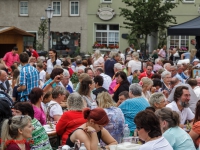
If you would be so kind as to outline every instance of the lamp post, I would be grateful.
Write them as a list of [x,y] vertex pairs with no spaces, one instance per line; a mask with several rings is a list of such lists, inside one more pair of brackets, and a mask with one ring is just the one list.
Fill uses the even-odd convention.
[[48,50],[50,50],[50,27],[51,19],[53,16],[53,12],[54,10],[51,6],[50,4],[46,10],[45,10],[47,14],[48,22],[48,39],[49,37],[48,42]]

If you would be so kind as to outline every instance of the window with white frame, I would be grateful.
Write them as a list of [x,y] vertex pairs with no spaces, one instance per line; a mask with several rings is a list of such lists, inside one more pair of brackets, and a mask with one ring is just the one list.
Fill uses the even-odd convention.
[[183,47],[188,48],[189,46],[189,36],[183,36],[185,35],[180,36],[176,35],[174,36],[170,36],[170,47],[176,47],[180,48]]
[[96,42],[98,42],[100,44],[104,44],[108,46],[110,45],[114,45],[119,43],[119,25],[109,24],[111,25],[103,24],[96,24],[95,29],[96,38]]
[[70,16],[79,16],[79,1],[70,1]]
[[177,1],[175,0],[163,0],[163,2],[169,1],[167,2],[173,2],[173,3]]
[[19,15],[22,16],[28,16],[28,1],[20,1],[19,4]]
[[194,0],[183,0],[184,3],[194,3],[196,1]]
[[61,16],[61,2],[59,1],[53,1],[52,4],[53,10],[54,8],[53,16]]
[[112,3],[112,0],[100,0],[104,3]]

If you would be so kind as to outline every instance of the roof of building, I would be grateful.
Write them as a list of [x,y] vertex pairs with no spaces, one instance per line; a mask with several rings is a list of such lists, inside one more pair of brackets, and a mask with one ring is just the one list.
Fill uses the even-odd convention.
[[0,26],[0,34],[4,34],[2,33],[6,34],[4,33],[11,31],[24,36],[33,36],[34,38],[35,35],[29,33],[23,30],[13,26],[8,27],[4,27]]

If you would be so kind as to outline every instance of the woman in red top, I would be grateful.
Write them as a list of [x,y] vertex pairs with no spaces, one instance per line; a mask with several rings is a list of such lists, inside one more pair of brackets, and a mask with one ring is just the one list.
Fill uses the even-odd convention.
[[30,146],[28,142],[26,140],[32,137],[33,125],[32,127],[31,121],[31,117],[30,117],[27,115],[23,115],[19,116],[15,116],[9,119],[6,119],[3,124],[2,127],[2,140],[1,138],[2,145],[1,145],[3,150],[30,150]]
[[77,93],[74,93],[70,94],[67,100],[67,103],[68,111],[65,112],[61,117],[56,126],[56,130],[57,134],[62,136],[62,145],[65,145],[67,138],[68,140],[68,135],[77,128],[86,122],[86,121],[83,116],[82,111],[82,110],[84,107],[84,103],[81,96]]

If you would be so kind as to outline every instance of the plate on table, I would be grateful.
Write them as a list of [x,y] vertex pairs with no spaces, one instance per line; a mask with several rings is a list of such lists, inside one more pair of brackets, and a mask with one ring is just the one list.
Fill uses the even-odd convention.
[[53,125],[53,128],[49,126],[51,125],[48,124],[43,126],[46,132],[50,132],[55,130],[55,125],[53,123],[52,127]]

